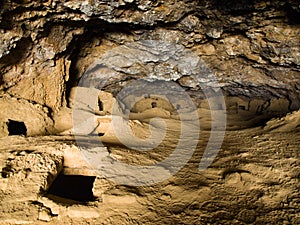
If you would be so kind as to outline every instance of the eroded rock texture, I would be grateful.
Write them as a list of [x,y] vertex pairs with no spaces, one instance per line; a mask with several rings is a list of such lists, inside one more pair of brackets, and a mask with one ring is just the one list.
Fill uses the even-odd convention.
[[[138,187],[119,184],[111,181],[95,171],[83,160],[79,149],[72,138],[64,136],[33,137],[29,138],[14,136],[1,140],[1,152],[0,165],[2,169],[0,180],[1,212],[1,224],[18,224],[22,223],[37,224],[65,224],[69,223],[92,224],[222,224],[299,224],[299,111],[282,118],[270,120],[265,128],[255,128],[227,132],[222,148],[214,162],[209,168],[203,171],[198,170],[198,165],[210,133],[206,131],[201,132],[201,139],[193,156],[185,166],[175,175],[166,180],[155,185]],[[131,151],[119,145],[109,145],[105,147],[106,155],[112,162],[119,160],[134,165],[154,164],[168,153],[173,150],[174,140],[168,136],[162,146],[148,153]],[[169,134],[173,135],[177,132],[173,130]]]
[[[281,99],[286,102],[282,104],[273,103],[285,112],[299,108],[299,6],[297,1],[241,1],[237,3],[229,0],[221,3],[217,1],[134,1],[3,1],[1,8],[1,44],[0,56],[1,90],[7,93],[12,97],[21,98],[48,108],[49,113],[46,117],[52,118],[59,109],[68,105],[67,99],[71,88],[77,85],[78,81],[89,66],[109,50],[120,45],[141,40],[155,40],[175,43],[183,46],[201,57],[218,78],[225,93],[230,96],[239,96],[244,102],[261,100],[260,106],[267,104],[277,99]],[[122,64],[122,57],[128,57],[125,52],[119,52],[120,56],[115,58],[117,68],[127,68],[123,75],[112,78],[106,82],[105,87],[111,92],[115,92],[119,82],[136,78],[132,73],[136,70],[135,65],[128,65]],[[195,87],[189,76],[183,73],[179,73],[174,78],[179,84],[190,90]],[[163,68],[157,68],[159,76],[165,72]],[[1,122],[6,122],[8,118],[2,118]],[[18,120],[24,120],[20,114]],[[56,129],[47,131],[53,133]],[[196,93],[195,100],[199,98]]]
[[[0,224],[181,224],[299,224],[299,171],[300,45],[300,6],[297,0],[277,1],[261,1],[173,0],[169,1],[127,0],[109,1],[87,0],[62,1],[52,0],[2,0],[0,4],[0,152]],[[187,103],[169,94],[167,99],[143,93],[141,88],[133,95],[129,95],[117,104],[121,111],[129,117],[124,123],[129,125],[136,137],[145,138],[149,137],[149,120],[156,116],[162,117],[169,125],[165,139],[154,151],[147,153],[131,150],[123,146],[110,130],[112,117],[112,106],[123,87],[140,78],[150,82],[162,81],[175,83],[190,95],[199,116],[201,131],[196,150],[189,162],[174,176],[156,185],[137,187],[120,185],[96,173],[83,158],[74,140],[72,114],[77,86],[101,88],[96,110],[83,102],[79,102],[86,113],[97,116],[95,127],[87,129],[86,134],[100,138],[104,143],[103,152],[112,164],[118,160],[134,165],[153,164],[163,159],[172,152],[179,138],[177,109],[184,111]],[[210,135],[212,110],[224,109],[223,104],[209,105],[207,100],[214,95],[216,81],[225,97],[227,121],[227,130],[222,147],[213,164],[206,171],[198,171],[198,165]],[[80,198],[73,197],[78,193],[83,193]],[[169,103],[173,98],[175,105]]]

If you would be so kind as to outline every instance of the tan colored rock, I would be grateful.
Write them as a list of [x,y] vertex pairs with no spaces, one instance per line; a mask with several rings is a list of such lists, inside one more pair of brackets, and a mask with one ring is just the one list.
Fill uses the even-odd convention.
[[55,112],[53,116],[54,126],[54,133],[60,133],[64,131],[72,129],[73,126],[71,125],[73,124],[72,119],[72,109],[68,108],[64,107],[66,108],[60,108],[59,111]]
[[8,95],[3,95],[5,96],[0,97],[0,105],[2,109],[0,113],[0,122],[1,126],[0,130],[1,130],[0,136],[5,136],[9,135],[8,126],[9,120],[11,120],[19,122],[23,122],[26,127],[26,134],[29,136],[46,134],[53,125],[51,120],[48,115],[48,109],[37,104],[33,104],[25,100],[21,99],[13,98]]
[[[116,99],[114,98],[112,94],[104,91],[100,91],[99,96],[99,103],[102,105],[100,106],[99,107],[99,111],[102,111],[103,111],[104,115],[112,115],[113,108],[116,103]],[[100,109],[101,107],[101,110]]]
[[51,221],[51,217],[47,211],[45,210],[43,210],[39,212],[38,219],[42,221],[48,222]]
[[107,204],[117,204],[124,205],[122,204],[128,205],[136,203],[136,201],[137,201],[135,196],[116,196],[106,195],[102,195],[103,202]]
[[300,110],[296,111],[293,111],[295,112],[289,114],[282,118],[274,118],[274,119],[269,121],[264,128],[265,130],[273,132],[297,132],[295,131],[299,130],[300,124]]
[[211,55],[215,54],[216,49],[215,49],[214,45],[210,44],[206,44],[204,45],[200,45],[194,48],[196,54],[199,55]]
[[[85,100],[84,96],[90,89],[86,87],[73,87],[70,91],[69,97],[68,101],[71,108],[73,108],[76,100],[76,107],[91,111],[91,113],[94,113],[98,115],[104,115],[111,114],[113,109],[113,107],[116,101],[112,94],[104,91],[99,90],[98,93],[98,100],[97,105],[93,106],[86,106],[87,102],[84,102]],[[90,108],[95,106],[95,109]]]
[[[45,192],[50,186],[56,176],[62,169],[62,152],[56,150],[56,149],[49,146],[45,152],[45,148],[38,151],[24,149],[7,152],[5,159],[0,159],[0,163],[3,167],[2,168],[0,180],[2,190],[0,196],[3,201],[36,201],[38,197],[39,193]],[[47,150],[53,153],[46,153]]]
[[76,207],[69,207],[67,211],[67,216],[71,218],[76,218],[85,219],[92,218],[96,218],[100,217],[100,216],[97,209],[89,208],[83,206],[83,207],[78,206]]
[[71,148],[66,148],[64,152],[64,160],[63,164],[64,168],[63,173],[66,175],[74,175],[93,176],[97,176],[98,174],[85,159],[83,154],[80,149],[80,148],[73,146],[69,147]]
[[[155,1],[141,0],[105,1],[85,0],[59,1],[7,0],[0,3],[0,173],[0,224],[48,224],[52,225],[77,224],[289,224],[300,224],[299,211],[299,110],[300,105],[299,54],[299,1],[217,1],[213,0],[197,1]],[[71,92],[94,62],[102,63],[102,69],[96,70],[88,84],[95,85],[106,91],[95,97],[96,104],[89,108],[85,101],[82,106],[86,115],[95,119],[91,127],[86,127],[86,121],[82,120],[83,136],[89,134],[94,140],[98,138],[106,147],[99,159],[109,157],[112,167],[108,174],[114,177],[116,161],[132,165],[154,165],[169,157],[178,144],[181,129],[179,117],[165,101],[142,101],[144,89],[124,101],[124,105],[118,105],[120,111],[128,113],[130,119],[114,114],[111,109],[116,96],[123,87],[140,78],[153,81],[164,80],[178,82],[197,104],[201,130],[196,148],[191,158],[182,169],[168,179],[151,186],[133,186],[121,185],[101,176],[101,172],[105,165],[96,174],[83,159],[72,135],[72,99],[68,106],[66,93]],[[197,68],[191,71],[191,65],[197,65],[199,58],[186,53],[191,51],[203,59],[200,81],[207,85],[216,76],[226,96],[227,128],[225,139],[213,163],[205,171],[199,171],[199,162],[206,148],[211,136],[211,115],[222,107],[213,103],[210,108],[199,86],[189,78],[199,72]],[[84,203],[46,193],[50,185],[63,168],[66,175],[91,176],[97,176],[92,193],[98,198]],[[133,150],[122,143],[135,142],[135,138],[144,140],[151,136],[151,127],[159,134],[153,138],[162,142],[152,151],[139,151],[141,146],[138,142]],[[9,120],[16,122],[16,126],[25,126],[28,136],[9,136]],[[179,99],[173,108],[182,108],[183,115],[182,120],[191,122],[184,99]],[[64,133],[69,136],[44,136],[46,133]],[[156,116],[164,117],[150,126],[149,121]],[[121,143],[113,128],[120,129],[118,135],[126,142]],[[167,126],[166,137],[161,131],[165,122]],[[69,192],[77,185],[67,184]],[[146,41],[144,45],[138,45],[138,41]],[[116,123],[112,126],[113,118]],[[296,111],[285,115],[292,110]]]
[[34,101],[42,105],[45,105],[53,109],[54,111],[65,104],[64,99],[57,96],[64,96],[65,88],[65,84],[66,72],[70,64],[68,61],[69,60],[61,59],[55,62],[55,66],[50,66],[44,67],[41,65],[37,67],[31,67],[28,71],[28,76],[23,78],[22,81],[17,84],[9,89],[7,92],[15,96]]
[[[56,133],[67,134],[72,134],[73,124],[74,120],[73,115],[75,96],[77,92],[84,94],[86,90],[90,90],[87,88],[80,87],[76,87],[71,89],[69,97],[69,103],[71,108],[60,108],[56,113],[55,111],[53,115],[54,125],[54,131],[52,131]],[[100,130],[106,129],[104,126],[103,121],[105,124],[106,118],[110,117],[105,115],[111,115],[112,113],[113,107],[116,101],[112,94],[103,91],[99,91],[99,97],[98,103],[94,110],[84,102],[84,99],[79,96],[76,97],[77,102],[76,103],[76,107],[82,110],[82,113],[89,113],[93,116],[101,116],[101,126]],[[94,128],[90,129],[90,133],[98,126],[95,124]],[[76,120],[76,124],[80,123]],[[79,88],[81,92],[78,92]]]

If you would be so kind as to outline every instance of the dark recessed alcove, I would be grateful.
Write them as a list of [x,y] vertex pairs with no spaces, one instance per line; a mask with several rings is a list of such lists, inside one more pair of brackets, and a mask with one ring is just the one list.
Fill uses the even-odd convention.
[[95,198],[93,194],[93,185],[96,177],[94,176],[71,175],[66,175],[62,173],[58,175],[58,176],[54,181],[50,188],[49,187],[48,194],[49,194],[69,199],[82,202],[87,202],[95,200]]
[[12,120],[8,120],[7,125],[8,131],[10,136],[11,135],[25,135],[26,137],[27,133],[27,129],[24,122],[16,121]]
[[103,102],[98,99],[98,107],[99,111],[103,111]]

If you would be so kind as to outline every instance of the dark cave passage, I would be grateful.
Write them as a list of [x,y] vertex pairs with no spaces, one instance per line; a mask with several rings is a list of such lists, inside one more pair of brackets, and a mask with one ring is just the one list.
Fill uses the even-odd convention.
[[62,173],[58,175],[58,176],[54,181],[50,188],[49,189],[48,194],[49,194],[69,199],[82,202],[87,202],[95,200],[95,198],[93,194],[93,185],[96,177],[94,176],[71,175],[65,175]]
[[7,123],[7,127],[8,129],[9,135],[22,135],[26,136],[27,134],[27,129],[24,122],[17,121],[11,120],[10,119]]

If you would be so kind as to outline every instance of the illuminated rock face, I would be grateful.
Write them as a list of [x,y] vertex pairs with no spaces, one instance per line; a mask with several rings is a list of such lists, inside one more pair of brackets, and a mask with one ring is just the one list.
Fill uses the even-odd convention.
[[[209,131],[202,131],[199,144],[192,158],[177,174],[162,182],[149,186],[137,186],[120,185],[104,177],[102,171],[95,171],[83,158],[78,146],[74,145],[73,139],[68,136],[48,136],[27,138],[18,136],[11,136],[0,140],[1,147],[0,162],[1,167],[0,188],[0,196],[2,200],[0,204],[1,223],[38,223],[46,220],[49,224],[65,224],[70,222],[116,224],[114,223],[131,224],[137,223],[150,224],[157,221],[167,224],[177,223],[188,224],[210,224],[231,223],[244,224],[277,223],[288,221],[292,224],[298,224],[299,204],[299,119],[299,110],[280,119],[274,119],[268,122],[266,128],[256,128],[233,131],[227,131],[221,151],[209,168],[203,171],[198,171],[198,164],[209,135]],[[162,146],[149,152],[140,152],[131,150],[115,144],[111,139],[107,147],[103,147],[103,157],[109,158],[112,163],[119,161],[134,165],[149,165],[159,162],[169,154],[175,143],[173,138],[176,133],[173,129],[170,136],[165,139]],[[140,123],[141,128],[146,124]]]
[[[299,131],[300,85],[299,2],[295,0],[283,1],[218,1],[214,0],[192,1],[173,0],[169,1],[125,0],[113,1],[83,0],[57,1],[3,0],[0,4],[0,218],[0,224],[42,223],[55,224],[270,224],[300,224],[299,211]],[[190,117],[190,104],[173,93],[160,81],[171,83],[189,95],[199,119],[201,129],[197,146],[189,162],[177,173],[164,181],[151,186],[136,186],[121,185],[93,168],[84,158],[74,138],[74,104],[94,119],[94,123],[75,138],[92,138],[103,141],[101,156],[103,172],[107,163],[114,165],[118,162],[139,166],[155,164],[167,158],[172,152],[180,139],[180,120],[193,121]],[[111,123],[114,117],[120,118],[118,128],[127,126],[135,137],[145,140],[151,136],[151,129],[161,130],[162,124],[149,122],[155,117],[161,117],[167,126],[165,139],[150,152],[127,148]],[[212,132],[213,122],[212,113],[226,109],[227,123],[223,145],[209,168],[200,172],[198,167]],[[88,99],[75,98],[76,91],[93,87],[100,88],[93,105],[86,104]],[[224,96],[225,108],[214,99],[215,79]],[[146,82],[132,88],[122,96],[117,96],[125,87],[140,79]],[[152,82],[152,93],[145,94],[148,82]],[[114,105],[123,115],[114,115]],[[112,170],[107,174],[113,177],[117,171]],[[157,89],[164,95],[154,94]]]
[[[265,107],[271,102],[270,106],[280,107],[285,112],[299,108],[299,19],[299,9],[297,1],[248,2],[244,1],[237,3],[233,1],[220,2],[209,0],[205,1],[124,1],[112,2],[90,1],[68,1],[63,3],[59,1],[3,1],[0,13],[1,44],[0,57],[1,91],[7,93],[13,98],[17,98],[48,108],[48,113],[42,116],[46,120],[56,119],[66,112],[71,88],[77,85],[79,80],[90,65],[113,49],[124,44],[140,41],[155,40],[179,45],[199,56],[219,80],[219,84],[226,95],[242,97],[243,101],[262,102],[258,107]],[[171,79],[189,91],[195,101],[200,101],[203,96],[197,89],[197,85],[188,73],[168,73],[166,64],[155,66],[155,73],[149,73],[148,66],[144,68],[137,64],[129,63],[138,58],[142,62],[155,62],[155,57],[150,58],[133,44],[128,52],[125,48],[119,48],[109,63],[116,73],[103,67],[101,73],[103,77],[102,88],[111,93],[116,94],[122,86],[134,79],[151,75],[151,79]],[[47,122],[48,130],[27,128],[29,134],[58,133],[63,129]],[[8,118],[0,118],[1,125],[6,123]],[[285,101],[284,105],[276,106],[276,101]],[[8,135],[4,128],[0,130],[2,136]],[[15,115],[22,122],[26,122],[22,116]],[[41,114],[38,109],[31,114]],[[44,125],[43,119],[35,119]],[[203,80],[209,83],[209,79]],[[240,106],[242,111],[244,106]]]

